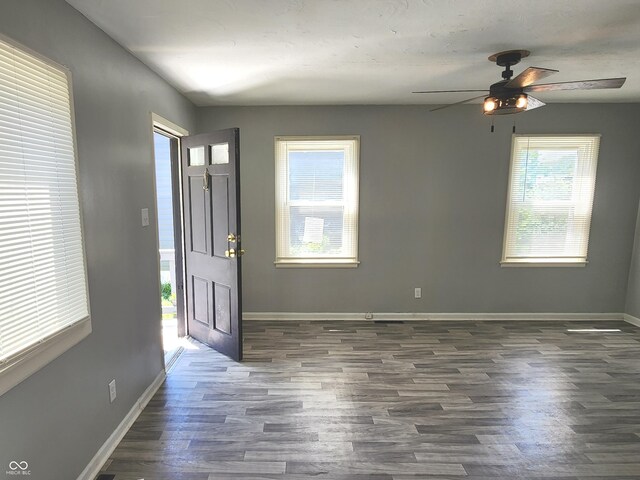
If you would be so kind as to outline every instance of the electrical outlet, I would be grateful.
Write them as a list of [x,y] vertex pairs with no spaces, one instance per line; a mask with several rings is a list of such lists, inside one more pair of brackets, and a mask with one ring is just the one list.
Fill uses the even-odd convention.
[[109,395],[110,403],[113,403],[116,398],[117,395],[116,390],[116,382],[114,378],[108,385],[109,389]]
[[365,312],[365,319],[373,319],[373,314],[371,312],[367,312],[366,314]]
[[414,290],[414,296],[417,300],[418,299],[422,297],[422,291],[420,287],[416,287]]
[[149,226],[149,210],[148,208],[145,208],[141,209],[141,218],[142,226],[144,227]]

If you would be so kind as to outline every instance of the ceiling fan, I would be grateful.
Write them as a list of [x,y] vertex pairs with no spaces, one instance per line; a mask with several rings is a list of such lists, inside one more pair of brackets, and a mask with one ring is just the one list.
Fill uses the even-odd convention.
[[545,105],[545,103],[530,95],[529,92],[539,92],[563,90],[581,90],[619,88],[624,84],[626,77],[540,84],[534,85],[534,83],[553,74],[558,72],[558,70],[534,67],[529,67],[513,78],[512,66],[518,64],[522,58],[529,56],[530,52],[526,50],[510,50],[493,54],[487,59],[506,69],[502,73],[502,80],[491,85],[488,90],[444,90],[411,92],[421,94],[467,92],[483,92],[483,94],[455,103],[437,107],[430,111],[434,111],[469,102],[484,97],[483,109],[485,115],[496,115],[517,113],[534,109]]

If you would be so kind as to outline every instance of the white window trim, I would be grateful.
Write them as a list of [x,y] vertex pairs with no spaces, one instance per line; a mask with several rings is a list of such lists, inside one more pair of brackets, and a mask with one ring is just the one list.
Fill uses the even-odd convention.
[[24,351],[19,355],[12,358],[4,364],[0,364],[0,396],[8,391],[38,371],[77,344],[91,333],[92,329],[90,317],[87,317]]
[[[551,258],[545,259],[540,257],[522,258],[516,259],[512,258],[506,259],[506,250],[509,220],[511,213],[512,174],[516,148],[515,138],[520,137],[540,137],[544,138],[555,137],[578,137],[601,138],[601,134],[568,134],[512,134],[512,142],[510,164],[508,180],[508,186],[506,206],[504,226],[502,256],[499,266],[508,268],[517,267],[531,267],[536,268],[543,267],[586,267],[589,262],[587,257],[576,257],[574,260],[566,257],[560,259],[556,258]],[[597,165],[599,158],[599,143],[596,152],[596,156],[594,169],[597,173]],[[592,187],[595,195],[595,173]]]
[[[276,234],[276,258],[274,262],[276,268],[357,268],[360,263],[358,258],[359,208],[359,165],[360,135],[336,135],[334,136],[278,136],[274,137],[275,154],[276,200],[275,216]],[[288,209],[283,207],[287,202],[288,181],[282,182],[283,175],[281,170],[287,168],[286,161],[283,166],[279,163],[282,156],[280,150],[281,142],[288,141],[354,141],[353,154],[354,163],[352,172],[355,182],[345,181],[345,186],[349,189],[344,193],[350,197],[355,210],[344,215],[350,215],[355,228],[353,232],[354,238],[350,236],[346,241],[355,243],[354,257],[344,258],[289,257],[286,251],[283,255],[279,255],[278,235],[280,230],[289,231],[288,218],[289,220]],[[284,222],[281,226],[278,219],[282,218]],[[325,204],[330,205],[331,201]]]
[[359,261],[348,260],[343,262],[339,262],[334,259],[323,262],[317,261],[312,261],[305,259],[283,259],[274,262],[276,268],[357,268],[360,263]]
[[555,260],[551,260],[546,262],[542,261],[538,258],[532,261],[526,260],[518,260],[500,261],[501,267],[515,268],[520,267],[586,267],[588,263],[588,260],[579,260],[573,261],[565,260],[561,262]]
[[89,315],[60,331],[46,338],[17,354],[0,363],[0,397],[4,394],[40,370],[87,337],[92,332],[91,315],[91,307],[88,284],[87,260],[85,245],[85,233],[83,215],[83,204],[82,191],[79,186],[80,178],[78,163],[78,150],[72,75],[70,69],[66,66],[58,63],[22,44],[0,33],[1,40],[23,51],[64,72],[68,82],[74,162],[78,187],[78,201],[80,224],[82,254],[84,263],[86,296]]

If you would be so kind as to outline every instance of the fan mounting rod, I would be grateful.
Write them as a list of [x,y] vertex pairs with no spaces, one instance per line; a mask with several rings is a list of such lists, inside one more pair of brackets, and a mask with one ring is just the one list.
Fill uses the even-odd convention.
[[519,63],[521,59],[529,56],[530,52],[527,50],[509,50],[494,54],[488,57],[489,60],[496,63],[497,65],[505,67],[505,69],[502,73],[502,77],[506,80],[508,80],[512,77],[513,73],[510,67]]

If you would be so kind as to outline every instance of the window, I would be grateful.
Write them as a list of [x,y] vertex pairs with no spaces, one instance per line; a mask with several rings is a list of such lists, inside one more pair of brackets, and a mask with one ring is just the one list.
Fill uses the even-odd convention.
[[551,136],[526,136],[514,135],[513,139],[509,189],[506,216],[502,264],[510,265],[527,264],[580,266],[586,263],[599,143],[599,135]]
[[358,182],[359,136],[343,137],[275,137],[276,155],[276,266],[332,266],[357,267]]
[[0,395],[89,334],[90,327],[87,289],[78,193],[71,99],[67,72],[60,67],[0,39],[0,338]]

